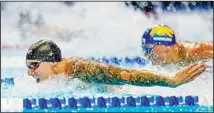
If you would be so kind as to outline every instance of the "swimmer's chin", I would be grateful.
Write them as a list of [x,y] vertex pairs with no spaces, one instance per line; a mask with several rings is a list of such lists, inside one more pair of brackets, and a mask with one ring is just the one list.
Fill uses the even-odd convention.
[[38,77],[36,79],[35,77],[35,82],[38,83],[40,83],[48,79],[42,79]]
[[37,77],[33,77],[35,78],[35,82],[38,83],[40,83],[48,80],[54,78],[53,76],[51,77],[52,76],[47,77],[35,76]]
[[37,76],[32,76],[35,80],[36,83],[39,83],[40,82],[40,78]]

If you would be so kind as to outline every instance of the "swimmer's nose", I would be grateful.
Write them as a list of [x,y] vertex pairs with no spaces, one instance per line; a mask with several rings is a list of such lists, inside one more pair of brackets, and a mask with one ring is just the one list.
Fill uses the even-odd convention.
[[28,74],[29,76],[33,76],[35,73],[33,69],[28,69]]

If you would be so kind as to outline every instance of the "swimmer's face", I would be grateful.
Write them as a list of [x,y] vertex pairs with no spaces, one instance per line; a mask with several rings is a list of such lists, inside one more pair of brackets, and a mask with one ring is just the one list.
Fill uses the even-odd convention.
[[179,50],[177,49],[179,49],[176,45],[174,46],[157,45],[156,45],[154,46],[153,47],[153,48],[149,56],[151,60],[154,64],[167,64],[174,63],[178,60],[179,54]]
[[35,60],[26,60],[26,62],[28,69],[28,75],[31,76],[36,79],[36,83],[37,81],[38,83],[47,79],[52,75],[54,74],[53,71],[53,63],[51,62],[42,62]]

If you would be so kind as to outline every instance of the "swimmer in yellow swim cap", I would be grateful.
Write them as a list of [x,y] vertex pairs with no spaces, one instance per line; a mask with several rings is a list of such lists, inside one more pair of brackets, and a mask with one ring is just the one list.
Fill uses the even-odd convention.
[[162,75],[144,70],[128,69],[122,68],[115,66],[98,62],[93,60],[89,60],[79,57],[61,58],[61,51],[59,47],[53,41],[49,40],[41,40],[32,44],[27,53],[26,58],[26,65],[28,68],[28,75],[34,77],[38,83],[42,81],[46,80],[50,77],[60,75],[64,75],[68,77],[75,78],[79,78],[84,81],[91,82],[96,82],[110,84],[128,84],[144,86],[152,86],[156,85],[168,87],[176,87],[182,84],[189,82],[193,80],[197,77],[208,67],[204,64],[195,63],[188,66],[184,68],[177,72],[174,76],[170,76]]
[[169,27],[165,25],[157,25],[145,31],[142,37],[142,50],[145,56],[147,56],[153,63],[154,64],[170,64],[170,63],[186,65],[203,60],[212,59],[213,57],[213,43],[211,42],[199,42],[193,43],[185,41],[181,42],[176,42],[175,34],[173,30]]

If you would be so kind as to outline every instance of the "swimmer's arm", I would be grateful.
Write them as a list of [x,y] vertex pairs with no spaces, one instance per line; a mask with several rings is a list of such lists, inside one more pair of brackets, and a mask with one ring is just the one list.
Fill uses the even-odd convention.
[[174,76],[170,76],[170,77],[165,75],[165,76],[155,73],[147,71],[139,70],[129,70],[125,72],[120,73],[121,79],[122,79],[127,83],[135,85],[152,86],[156,85],[161,86],[169,87],[173,87],[173,88],[181,85],[185,83],[187,83],[193,80],[199,76],[202,72],[204,72],[207,67],[207,65],[198,63],[193,63],[195,64],[190,64],[190,65],[183,68],[177,72],[176,72]]
[[172,77],[164,76],[162,76],[158,74],[152,72],[140,70],[133,70],[125,69],[118,67],[106,64],[95,62],[97,61],[84,61],[86,62],[82,62],[82,69],[78,75],[80,76],[77,78],[80,78],[84,80],[94,81],[102,83],[115,84],[129,84],[143,86],[156,86],[154,85],[169,87],[175,87],[179,84],[177,84],[173,81]]
[[132,69],[127,72],[122,72],[120,75],[122,80],[123,79],[125,83],[141,86],[158,86],[171,87],[175,87],[179,85],[175,83],[173,77],[170,77],[166,75],[161,75],[156,73],[143,70],[136,70]]

